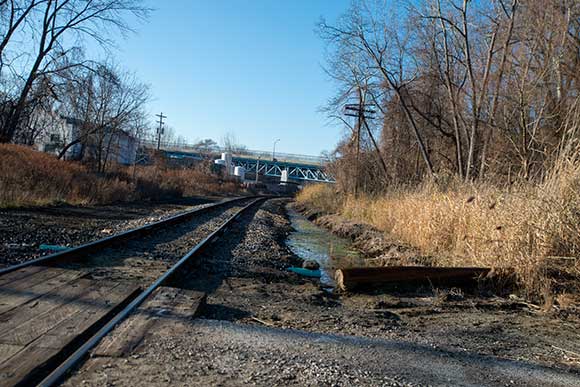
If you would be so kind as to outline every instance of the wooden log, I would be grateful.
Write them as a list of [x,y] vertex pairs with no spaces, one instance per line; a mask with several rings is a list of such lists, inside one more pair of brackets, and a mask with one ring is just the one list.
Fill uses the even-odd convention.
[[467,282],[473,282],[477,279],[488,274],[491,269],[485,268],[463,267],[435,267],[413,266],[390,266],[388,267],[355,268],[335,270],[335,280],[339,289],[345,291],[354,289],[358,287],[369,286],[393,283],[427,283],[456,285],[458,286]]

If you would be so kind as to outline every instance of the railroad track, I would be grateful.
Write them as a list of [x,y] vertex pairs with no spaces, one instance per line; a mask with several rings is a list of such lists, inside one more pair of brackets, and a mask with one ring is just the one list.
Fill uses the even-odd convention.
[[[0,385],[32,385],[51,386],[62,380],[66,373],[83,359],[102,339],[157,291],[178,285],[191,269],[197,255],[212,242],[220,237],[234,220],[265,198],[237,198],[193,210],[71,249],[0,270]],[[151,258],[151,250],[158,255]]]

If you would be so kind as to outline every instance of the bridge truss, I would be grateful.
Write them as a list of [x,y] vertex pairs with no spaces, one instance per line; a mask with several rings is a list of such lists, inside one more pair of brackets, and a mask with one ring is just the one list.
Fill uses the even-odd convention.
[[288,170],[288,179],[296,180],[320,182],[330,183],[334,183],[335,181],[334,177],[325,171],[323,166],[280,162],[268,160],[260,160],[249,158],[233,157],[232,160],[235,166],[245,167],[246,172],[255,173],[258,167],[258,174],[276,177],[282,177],[282,170]]

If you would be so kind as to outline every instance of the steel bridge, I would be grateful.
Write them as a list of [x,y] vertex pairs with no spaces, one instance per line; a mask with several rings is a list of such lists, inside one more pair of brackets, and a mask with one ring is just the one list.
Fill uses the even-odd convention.
[[[247,173],[255,174],[257,169],[258,174],[273,177],[282,177],[282,170],[287,170],[289,180],[297,182],[306,181],[330,183],[334,183],[335,179],[331,174],[327,172],[325,167],[330,161],[322,157],[305,155],[281,153],[276,153],[273,161],[271,152],[242,149],[244,150],[232,151],[232,163],[236,166],[244,167]],[[219,158],[221,153],[227,150],[216,147],[208,150],[201,150],[195,146],[180,144],[165,144],[161,143],[161,148],[170,158],[179,159],[186,159],[201,160],[211,158]],[[155,149],[157,145],[155,142],[145,142],[141,144],[147,148]]]
[[232,161],[234,165],[244,167],[247,173],[258,173],[266,176],[281,177],[283,169],[288,171],[288,178],[292,180],[334,183],[335,181],[333,176],[326,172],[323,165],[304,164],[266,160],[235,156],[233,156]]

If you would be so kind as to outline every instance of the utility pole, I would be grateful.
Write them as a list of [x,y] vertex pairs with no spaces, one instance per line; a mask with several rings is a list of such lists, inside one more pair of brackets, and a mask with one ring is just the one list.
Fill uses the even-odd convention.
[[159,117],[159,120],[156,122],[160,125],[159,126],[157,130],[158,141],[157,142],[157,148],[158,152],[160,150],[161,136],[164,132],[163,125],[164,124],[163,119],[168,117],[166,116],[164,116],[162,112],[160,114],[156,114],[157,117]]
[[366,124],[366,119],[373,119],[376,112],[374,109],[366,107],[372,105],[365,104],[361,94],[359,92],[359,99],[360,103],[356,104],[346,104],[344,107],[344,115],[357,118],[355,137],[356,150],[355,171],[355,181],[354,194],[358,198],[360,166],[360,157],[361,129],[364,122]]

